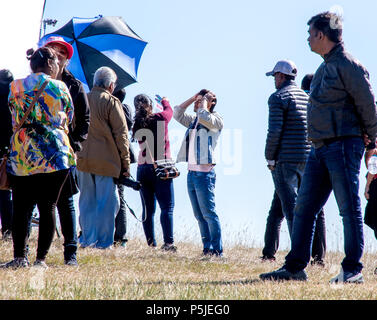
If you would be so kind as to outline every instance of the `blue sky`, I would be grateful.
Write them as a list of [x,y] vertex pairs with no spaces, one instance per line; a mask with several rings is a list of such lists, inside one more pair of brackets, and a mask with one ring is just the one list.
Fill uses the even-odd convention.
[[[114,0],[101,1],[95,0],[67,0],[63,1],[47,0],[44,18],[51,18],[59,20],[55,28],[47,27],[46,34],[61,27],[73,17],[121,16],[132,29],[148,43],[142,56],[138,72],[138,82],[126,88],[127,92],[126,102],[133,107],[133,97],[139,93],[167,95],[173,106],[182,102],[203,88],[211,89],[218,97],[217,111],[223,115],[225,123],[223,138],[220,142],[216,190],[217,210],[223,225],[224,244],[239,242],[248,245],[262,246],[265,223],[274,190],[271,176],[266,166],[264,154],[268,115],[267,99],[274,89],[273,79],[265,77],[265,72],[270,71],[279,59],[292,59],[298,67],[298,84],[306,73],[313,73],[322,61],[320,57],[310,51],[307,42],[307,22],[314,14],[331,9],[342,10],[344,18],[344,39],[346,48],[366,66],[370,73],[373,90],[377,90],[376,76],[377,72],[375,32],[377,28],[377,21],[374,16],[377,9],[377,3],[373,1],[285,1],[203,0],[180,1],[172,0],[140,0],[136,1]],[[199,239],[198,226],[192,214],[189,199],[186,192],[186,165],[179,164],[182,174],[175,182],[176,205],[175,210],[175,231],[177,240],[185,239],[188,231],[195,241]],[[332,195],[325,207],[329,249],[342,250],[343,246],[342,226],[335,200]],[[173,119],[169,126],[173,155],[177,152],[184,130]],[[366,250],[376,250],[377,243],[368,227],[365,226]],[[363,164],[360,176],[360,195],[364,209],[366,203],[363,194],[366,170]],[[128,203],[140,210],[138,194],[127,190]],[[130,234],[141,232],[141,225],[135,223],[130,215]],[[289,245],[285,222],[280,246],[285,249]],[[157,211],[156,225],[159,229],[159,211]],[[35,31],[37,43],[39,32],[39,26]],[[131,170],[136,177],[136,165]]]

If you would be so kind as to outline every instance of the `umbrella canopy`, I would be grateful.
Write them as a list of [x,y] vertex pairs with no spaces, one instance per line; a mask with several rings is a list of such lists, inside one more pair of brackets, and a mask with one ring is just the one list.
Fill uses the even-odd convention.
[[123,88],[137,81],[137,72],[141,56],[147,43],[143,40],[125,23],[121,17],[100,17],[91,18],[73,18],[64,26],[52,33],[46,34],[39,42],[39,46],[43,46],[48,38],[52,36],[59,36],[72,45],[74,49],[74,53],[67,68],[73,75],[83,83],[87,90],[91,89],[93,85],[93,77],[96,70],[103,66],[107,66],[113,69],[117,75],[117,89]]

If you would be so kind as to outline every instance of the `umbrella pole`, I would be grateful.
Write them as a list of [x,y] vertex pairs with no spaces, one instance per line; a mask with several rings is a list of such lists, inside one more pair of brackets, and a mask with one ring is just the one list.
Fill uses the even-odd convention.
[[45,25],[43,21],[44,14],[46,3],[47,0],[44,0],[44,3],[42,13],[40,25],[39,40],[41,39],[42,27],[42,25],[43,23],[45,28]]

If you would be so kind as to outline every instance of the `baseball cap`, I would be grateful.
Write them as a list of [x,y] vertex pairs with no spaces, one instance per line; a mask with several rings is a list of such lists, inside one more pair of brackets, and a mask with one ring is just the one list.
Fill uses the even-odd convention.
[[72,46],[61,37],[57,36],[50,36],[45,42],[43,46],[45,46],[49,44],[54,44],[54,43],[62,45],[67,49],[68,55],[68,59],[71,59],[72,56],[74,51]]
[[297,68],[293,61],[287,60],[282,60],[277,62],[273,70],[269,72],[266,73],[266,76],[272,76],[277,72],[296,77],[297,75]]

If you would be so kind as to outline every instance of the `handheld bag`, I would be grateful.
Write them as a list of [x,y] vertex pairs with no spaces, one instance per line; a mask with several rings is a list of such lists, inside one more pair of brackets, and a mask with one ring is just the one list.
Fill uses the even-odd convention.
[[151,152],[148,145],[147,141],[145,141],[148,151],[153,162],[155,174],[157,178],[163,179],[161,180],[173,179],[179,176],[180,174],[179,170],[176,168],[175,163],[172,159],[165,159],[157,160],[155,161]]
[[[3,156],[0,165],[0,190],[10,190],[11,188],[8,174],[7,173],[6,166],[8,158],[8,153],[4,155]],[[32,109],[40,96],[47,85],[49,81],[47,79],[42,85],[38,92],[37,93],[34,97],[23,117],[20,121],[13,134],[15,134],[22,126],[26,120]]]
[[158,160],[154,161],[154,167],[156,176],[162,180],[171,179],[178,177],[180,174],[179,170],[176,168],[175,163],[173,160],[169,159],[161,159],[163,160]]

